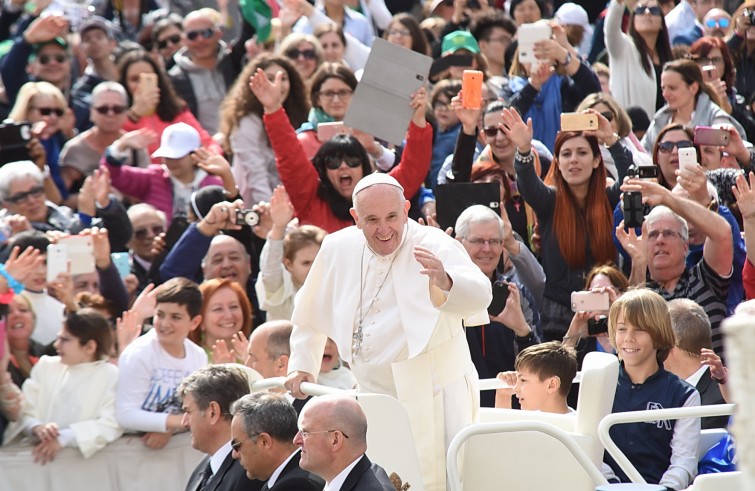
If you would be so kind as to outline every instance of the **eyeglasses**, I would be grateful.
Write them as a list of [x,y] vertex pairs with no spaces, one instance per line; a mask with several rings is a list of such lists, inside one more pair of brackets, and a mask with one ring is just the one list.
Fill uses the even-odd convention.
[[31,108],[36,110],[43,116],[49,116],[53,114],[58,117],[62,117],[65,112],[63,109],[57,108],[35,107]]
[[482,247],[487,243],[491,247],[498,247],[503,244],[503,240],[498,238],[490,239],[486,239],[478,238],[470,239],[464,238],[464,240],[477,247]]
[[44,195],[44,186],[36,186],[25,192],[22,192],[12,196],[6,197],[4,200],[13,204],[19,204],[25,201],[29,198],[38,198]]
[[179,34],[175,34],[166,38],[162,40],[158,40],[156,44],[157,44],[157,48],[161,50],[167,48],[169,44],[175,45],[179,44],[181,40],[181,36]]
[[243,443],[251,439],[252,440],[256,439],[261,433],[257,433],[253,435],[251,435],[246,439],[237,442],[232,440],[230,443],[233,451],[237,452],[238,453]]
[[499,132],[505,136],[505,132],[504,131],[501,127],[497,126],[489,126],[491,127],[487,127],[483,130],[486,137],[491,138],[495,138]]
[[681,233],[679,232],[667,229],[661,230],[655,230],[648,232],[647,236],[649,240],[657,240],[661,235],[665,239],[669,239],[677,237],[681,239],[682,237]]
[[407,37],[411,36],[411,32],[409,30],[403,29],[391,29],[385,32],[387,37],[393,36],[406,37]]
[[701,65],[710,65],[723,64],[725,59],[719,56],[714,57],[693,57],[692,60]]
[[126,111],[126,106],[112,106],[102,105],[104,106],[95,107],[94,110],[102,115],[106,115],[111,112],[116,115],[120,115]]
[[350,437],[342,431],[333,429],[333,430],[310,431],[307,431],[300,429],[299,430],[300,434],[301,434],[303,439],[304,439],[314,434],[329,433],[334,432],[338,432],[342,433],[344,437],[348,439]]
[[663,142],[658,144],[658,149],[660,153],[672,153],[674,148],[680,149],[685,148],[692,148],[694,145],[692,141],[686,140],[675,142]]
[[327,169],[334,170],[340,168],[343,161],[347,166],[351,168],[357,168],[362,166],[362,162],[361,158],[354,156],[329,156],[325,158],[325,164]]
[[730,25],[730,20],[727,18],[712,19],[712,18],[705,22],[706,27],[710,29],[716,28],[720,28],[727,29]]
[[320,96],[328,100],[333,100],[337,96],[341,100],[345,100],[350,99],[353,94],[353,91],[349,89],[342,89],[337,91],[326,91],[320,92]]
[[203,37],[205,39],[210,39],[215,35],[216,31],[214,28],[206,28],[198,30],[190,31],[185,33],[187,39],[191,41],[195,41],[199,36]]
[[157,236],[165,231],[164,227],[161,225],[154,225],[150,227],[145,227],[134,230],[134,235],[136,239],[141,240],[147,238],[147,235],[150,230],[153,236]]
[[286,57],[294,60],[302,57],[307,60],[315,60],[317,57],[315,49],[307,49],[303,50],[295,49],[291,49],[285,52]]
[[46,65],[52,61],[54,61],[60,64],[64,63],[68,57],[63,54],[56,54],[54,55],[44,54],[40,56],[39,55],[38,60],[41,65]]
[[648,13],[652,16],[660,17],[662,15],[662,11],[660,7],[656,6],[637,6],[634,11],[634,15],[639,16]]
[[452,110],[452,108],[450,102],[439,101],[435,101],[432,105],[433,109],[436,110],[448,110],[448,111]]

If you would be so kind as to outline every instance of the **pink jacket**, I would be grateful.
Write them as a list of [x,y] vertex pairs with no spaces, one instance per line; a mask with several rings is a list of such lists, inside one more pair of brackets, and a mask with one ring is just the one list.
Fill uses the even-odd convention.
[[[159,148],[161,135],[168,126],[181,122],[188,124],[198,131],[202,145],[222,154],[223,152],[219,144],[214,141],[212,137],[199,123],[188,109],[182,112],[172,121],[167,122],[162,120],[155,114],[143,117],[136,123],[127,119],[122,128],[127,132],[129,132],[145,128],[152,130],[157,134],[157,140],[146,149],[150,156]],[[160,159],[153,159],[153,163],[160,163]]]

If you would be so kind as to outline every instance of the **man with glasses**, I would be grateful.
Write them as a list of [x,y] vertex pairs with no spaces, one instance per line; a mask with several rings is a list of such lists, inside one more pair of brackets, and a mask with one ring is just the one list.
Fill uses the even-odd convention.
[[325,482],[317,476],[300,468],[301,451],[293,441],[298,432],[296,411],[283,395],[266,392],[259,392],[247,395],[233,403],[231,410],[232,418],[231,426],[233,458],[238,459],[248,478],[266,481],[262,491],[321,491]]
[[164,214],[153,206],[145,203],[141,203],[131,206],[128,210],[128,216],[131,222],[133,233],[131,240],[128,244],[131,254],[131,273],[137,278],[137,286],[132,295],[136,296],[150,283],[149,272],[155,256],[154,247],[155,238],[166,231],[166,219]]
[[191,432],[191,443],[193,448],[206,454],[192,473],[186,487],[186,491],[259,491],[265,483],[261,481],[249,479],[239,461],[232,456],[231,407],[233,403],[249,393],[249,383],[244,373],[238,368],[227,365],[211,365],[199,369],[184,379],[177,389],[177,394],[182,402],[183,418],[182,425]]
[[682,0],[665,18],[668,31],[669,40],[672,45],[679,44],[690,45],[703,36],[704,30],[703,21],[710,10],[715,8],[719,9],[723,9],[723,0]]
[[481,52],[485,57],[488,64],[488,71],[493,77],[506,78],[505,67],[505,53],[511,42],[516,32],[516,25],[511,18],[499,11],[492,9],[492,10],[474,17],[470,25],[470,32],[477,41]]
[[169,75],[178,95],[185,101],[203,128],[214,135],[219,129],[219,109],[224,98],[238,74],[232,63],[228,46],[221,40],[222,30],[220,23],[221,18],[218,12],[209,8],[202,8],[187,15],[183,21],[183,48],[174,54],[175,65],[169,70]]
[[721,8],[712,8],[705,16],[703,20],[703,32],[704,36],[709,36],[723,38],[727,38],[733,27],[732,18],[730,14]]

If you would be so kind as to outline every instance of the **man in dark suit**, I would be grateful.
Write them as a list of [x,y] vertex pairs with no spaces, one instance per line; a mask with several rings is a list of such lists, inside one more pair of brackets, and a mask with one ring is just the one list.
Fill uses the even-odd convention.
[[297,412],[283,394],[260,392],[244,396],[233,404],[231,411],[233,417],[231,425],[233,455],[245,470],[248,478],[266,481],[263,491],[322,491],[325,482],[317,476],[299,467],[301,453],[293,441],[297,433]]
[[[701,358],[700,353],[703,348],[712,349],[711,332],[711,325],[707,315],[702,307],[690,299],[675,299],[668,303],[675,339],[675,346],[670,352],[664,364],[664,368],[696,387],[701,397],[701,405],[726,404],[718,384],[712,377],[709,366],[701,365]],[[721,428],[727,428],[729,416],[719,416],[717,417],[703,417],[701,423],[702,429]]]
[[366,437],[367,429],[367,419],[360,405],[354,398],[336,395],[315,397],[303,408],[299,420],[299,430],[293,442],[302,447],[301,468],[315,473],[326,481],[328,491],[393,491],[394,489],[385,471],[380,467],[372,463],[365,454],[367,447]]
[[232,456],[230,407],[233,402],[249,393],[249,385],[246,377],[240,369],[222,365],[212,365],[202,368],[185,378],[177,390],[182,400],[182,406],[184,413],[183,424],[192,434],[192,447],[207,454],[200,462],[193,472],[186,487],[186,491],[259,491],[265,483],[248,479],[244,470]]

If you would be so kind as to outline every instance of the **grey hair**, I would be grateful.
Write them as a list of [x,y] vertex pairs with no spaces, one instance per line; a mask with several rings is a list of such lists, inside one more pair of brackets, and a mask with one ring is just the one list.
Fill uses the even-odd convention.
[[127,93],[125,89],[120,83],[112,81],[105,81],[98,84],[93,90],[91,95],[92,107],[94,107],[94,101],[96,101],[99,95],[105,92],[114,92],[120,95],[124,102],[124,104],[128,104],[128,97]]
[[145,212],[154,212],[165,226],[167,222],[165,213],[163,211],[159,210],[152,205],[145,203],[139,203],[133,205],[126,211],[130,221],[133,221],[134,217],[139,214]]
[[0,168],[0,201],[4,201],[9,195],[11,184],[16,180],[29,177],[35,180],[39,185],[43,185],[44,176],[41,170],[32,162],[27,160],[8,163]]
[[499,227],[500,237],[502,238],[504,234],[504,225],[501,217],[488,207],[483,205],[472,205],[464,210],[459,216],[456,222],[454,229],[457,237],[464,238],[468,237],[470,225],[478,223],[497,222]]
[[687,220],[674,212],[670,208],[660,205],[653,208],[649,214],[645,218],[646,223],[649,225],[662,218],[662,217],[669,216],[673,217],[680,225],[680,234],[683,241],[688,243],[689,237],[689,228]]
[[231,413],[234,417],[238,415],[243,421],[244,430],[248,438],[252,438],[262,433],[266,433],[276,441],[288,443],[292,442],[298,431],[296,410],[284,395],[270,392],[256,392],[242,397],[231,405]]
[[245,395],[249,393],[249,383],[244,373],[238,368],[226,365],[210,365],[201,368],[185,378],[178,387],[177,392],[182,401],[190,393],[197,406],[201,411],[206,410],[213,401],[217,403],[224,419],[230,420],[230,409],[232,404]]

